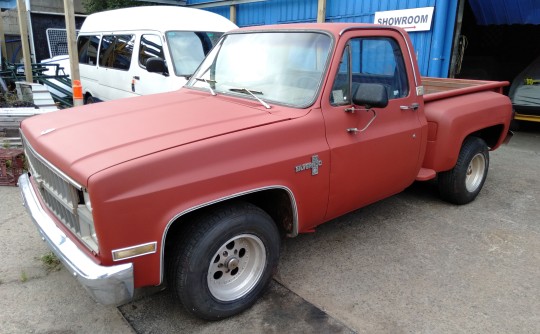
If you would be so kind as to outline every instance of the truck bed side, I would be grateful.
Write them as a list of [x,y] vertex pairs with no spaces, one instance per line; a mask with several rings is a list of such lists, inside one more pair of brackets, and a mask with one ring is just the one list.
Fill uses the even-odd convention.
[[502,94],[503,87],[508,86],[510,82],[504,81],[489,81],[462,79],[442,78],[426,77],[422,77],[422,83],[424,87],[424,101],[428,102],[481,91],[493,91]]
[[451,169],[455,164],[462,144],[467,136],[474,135],[483,139],[492,150],[501,145],[506,137],[510,119],[512,115],[512,107],[509,98],[502,94],[502,90],[509,82],[502,82],[471,80],[430,78],[423,78],[424,91],[425,113],[428,124],[428,137],[427,148],[424,160],[423,167],[439,172]]

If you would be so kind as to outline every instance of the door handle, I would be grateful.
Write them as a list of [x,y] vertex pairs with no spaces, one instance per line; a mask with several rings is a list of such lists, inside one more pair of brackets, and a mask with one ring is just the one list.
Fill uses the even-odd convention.
[[136,80],[140,80],[140,77],[138,76],[133,76],[133,79]]
[[415,111],[419,108],[419,104],[418,103],[414,103],[409,106],[400,106],[400,109],[403,110],[411,110]]

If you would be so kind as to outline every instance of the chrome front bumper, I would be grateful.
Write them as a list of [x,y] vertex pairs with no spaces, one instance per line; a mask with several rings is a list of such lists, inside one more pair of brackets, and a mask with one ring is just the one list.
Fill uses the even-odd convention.
[[128,302],[133,298],[134,290],[133,267],[132,263],[112,266],[101,266],[92,261],[85,253],[81,251],[73,241],[67,237],[65,233],[57,227],[53,220],[46,212],[39,201],[27,173],[19,177],[18,183],[23,201],[23,204],[30,215],[32,220],[37,227],[44,241],[46,241],[51,249],[62,262],[69,271],[73,274],[90,294],[94,300],[102,304],[109,305],[120,305]]

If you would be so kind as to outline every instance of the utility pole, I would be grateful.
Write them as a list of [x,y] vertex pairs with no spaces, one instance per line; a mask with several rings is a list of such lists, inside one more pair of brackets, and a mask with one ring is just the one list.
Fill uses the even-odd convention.
[[28,38],[28,30],[26,14],[27,14],[26,5],[24,0],[17,0],[18,15],[18,19],[20,28],[21,40],[23,55],[23,60],[25,72],[26,82],[33,82],[32,69],[31,65],[30,52]]
[[64,0],[65,18],[67,38],[69,58],[70,60],[70,73],[72,84],[73,94],[74,92],[73,98],[74,106],[82,105],[83,103],[82,96],[80,96],[80,76],[78,60],[79,58],[77,47],[75,23],[75,18],[74,11],[73,0]]
[[326,10],[326,0],[318,0],[317,23],[323,23],[325,22]]
[[[7,51],[6,47],[5,34],[3,22],[3,18],[0,14],[0,34],[1,52],[1,57],[5,59],[7,59]],[[2,60],[2,65],[4,65],[3,62]]]
[[237,10],[236,5],[232,4],[234,5],[230,5],[230,21],[235,24],[236,24],[237,16]]

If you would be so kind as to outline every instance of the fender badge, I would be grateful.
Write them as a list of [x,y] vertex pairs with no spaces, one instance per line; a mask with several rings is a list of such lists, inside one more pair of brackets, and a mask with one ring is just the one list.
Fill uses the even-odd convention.
[[322,160],[319,159],[318,155],[313,155],[310,163],[305,163],[301,165],[296,166],[295,169],[296,173],[309,169],[311,169],[312,173],[310,174],[314,175],[318,175],[319,167],[322,166]]
[[41,131],[41,133],[39,134],[43,135],[47,134],[56,130],[55,128],[51,128]]

